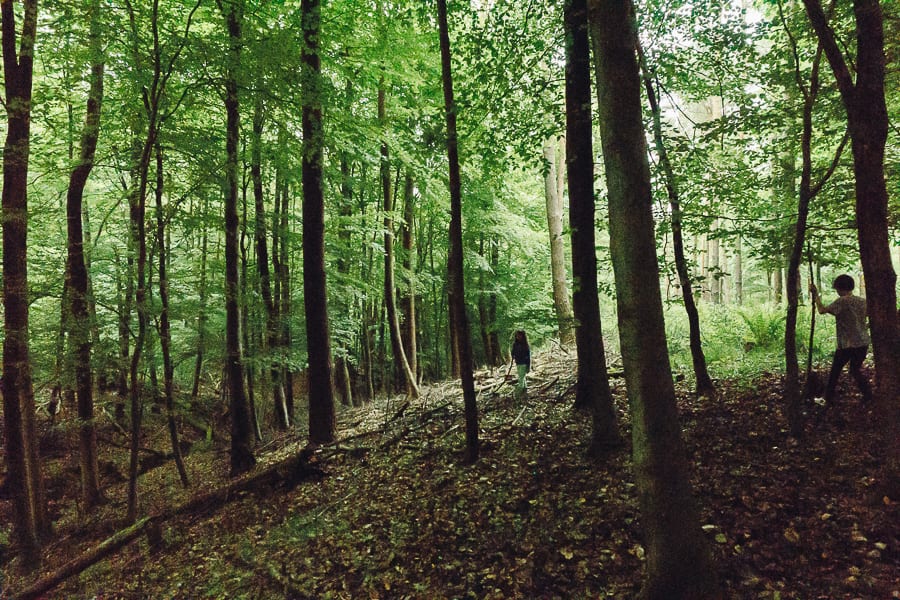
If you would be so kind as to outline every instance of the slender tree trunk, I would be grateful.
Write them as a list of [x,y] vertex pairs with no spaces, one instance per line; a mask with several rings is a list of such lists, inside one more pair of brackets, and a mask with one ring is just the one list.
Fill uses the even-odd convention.
[[[350,275],[350,261],[347,257],[353,251],[350,224],[353,214],[353,188],[351,167],[348,154],[345,150],[341,155],[340,161],[341,179],[341,201],[339,215],[342,222],[338,235],[340,246],[339,257],[337,265],[338,272],[345,277]],[[348,359],[350,352],[349,344],[344,341],[344,346],[339,350],[335,365],[335,375],[337,390],[341,404],[346,406],[357,405],[359,399],[353,398],[352,387],[348,365]],[[352,86],[349,78],[346,85],[346,100],[348,107],[352,99]],[[338,299],[339,304],[338,310],[346,314],[351,308],[343,299]]]
[[240,321],[240,298],[238,230],[239,226],[238,209],[238,179],[239,119],[238,76],[241,66],[243,0],[219,0],[219,6],[225,19],[229,37],[228,57],[225,80],[226,136],[226,149],[227,157],[225,173],[227,184],[225,203],[225,253],[226,263],[225,286],[226,330],[226,369],[231,418],[230,476],[236,476],[251,470],[256,462],[252,449],[253,437],[251,413],[244,386],[244,366],[242,360]]
[[324,245],[323,151],[324,139],[321,98],[321,69],[319,51],[320,29],[320,0],[302,0],[301,5],[303,35],[305,44],[302,55],[302,66],[306,83],[302,111],[302,128],[304,147],[302,159],[303,212],[304,301],[306,313],[308,358],[309,412],[309,435],[311,443],[329,443],[335,439],[335,408],[333,394],[333,381],[327,305]]
[[155,192],[157,228],[156,234],[159,258],[158,280],[161,309],[159,316],[159,338],[163,359],[165,407],[168,427],[174,460],[181,483],[185,488],[189,487],[189,481],[179,443],[174,398],[174,368],[170,350],[171,338],[169,316],[169,296],[167,272],[167,251],[162,200],[164,188],[163,159],[162,149],[156,144],[156,187]]
[[407,170],[404,180],[404,218],[401,227],[401,240],[404,251],[403,258],[403,268],[407,281],[407,286],[400,296],[400,311],[403,317],[401,336],[404,346],[404,350],[414,381],[418,382],[418,358],[416,296],[416,274],[415,233],[416,215],[415,206],[414,183],[411,171]]
[[104,63],[101,46],[100,3],[95,0],[90,5],[90,30],[91,68],[86,120],[82,135],[79,161],[70,176],[67,198],[67,234],[68,240],[67,273],[70,284],[69,291],[68,330],[74,353],[74,368],[79,427],[79,443],[82,500],[85,512],[90,512],[103,500],[100,488],[97,454],[97,439],[94,418],[93,384],[91,362],[92,347],[90,314],[88,309],[89,277],[85,259],[83,226],[82,222],[84,189],[93,166],[99,132],[103,89]]
[[702,344],[699,316],[694,297],[693,287],[684,249],[681,204],[674,172],[663,138],[660,109],[655,89],[640,45],[638,45],[638,53],[643,73],[643,82],[647,94],[652,116],[654,139],[660,167],[662,169],[671,212],[671,223],[675,263],[689,324],[689,334],[692,363],[696,381],[696,392],[698,396],[714,397],[716,392],[708,371]]
[[[290,257],[292,253],[289,219],[290,208],[288,188],[286,185],[282,192],[279,230],[282,241],[280,245],[280,267],[277,272],[281,283],[281,344],[286,354],[290,352],[293,343],[291,326],[292,306],[292,291],[290,273]],[[295,413],[294,404],[293,372],[289,366],[288,360],[283,370],[283,378],[285,390],[285,403],[288,414],[289,422],[293,423]]]
[[1,2],[2,46],[7,127],[3,158],[2,220],[4,333],[2,390],[6,456],[10,488],[13,492],[13,533],[20,550],[21,563],[26,570],[36,570],[40,565],[41,538],[49,529],[46,511],[35,421],[35,408],[28,333],[27,232],[28,217],[27,196],[27,178],[30,148],[30,121],[34,51],[37,16],[37,1],[23,0],[24,11],[18,57],[16,53],[17,38],[14,7],[12,2]]
[[718,587],[708,544],[700,527],[698,507],[692,497],[687,455],[681,436],[666,341],[653,220],[649,168],[642,121],[639,70],[636,55],[637,36],[632,3],[619,0],[591,0],[591,18],[596,57],[599,118],[609,200],[610,248],[616,283],[619,329],[628,396],[632,414],[633,462],[647,556],[646,577],[640,597],[649,600],[695,600],[724,597]]
[[450,212],[448,273],[451,320],[451,330],[455,332],[456,345],[459,358],[459,368],[463,392],[466,429],[466,441],[465,462],[471,463],[477,460],[479,451],[478,428],[478,416],[474,384],[471,343],[465,306],[461,184],[456,123],[456,108],[454,100],[446,0],[438,0],[438,15],[442,68],[442,75],[447,131],[447,145],[449,168]]
[[[200,383],[206,345],[206,330],[208,319],[206,308],[207,296],[207,266],[208,244],[208,229],[204,226],[202,232],[202,237],[200,251],[200,271],[198,288],[199,302],[197,321],[197,341],[191,400],[195,403],[199,395]],[[203,214],[206,215],[208,210],[208,201],[204,196],[203,205]]]
[[[391,346],[394,359],[399,365],[404,377],[407,395],[412,398],[418,397],[419,393],[415,375],[411,370],[401,339],[401,335],[395,297],[396,293],[396,287],[394,275],[393,224],[393,195],[391,191],[389,149],[386,140],[381,143],[381,164],[380,175],[383,197],[384,223],[384,295]],[[378,97],[378,119],[384,128],[387,122],[385,104],[385,93],[383,77],[379,82]]]
[[560,176],[556,169],[561,161],[557,158],[563,151],[558,140],[552,138],[545,143],[543,150],[544,162],[545,200],[550,241],[551,273],[554,303],[557,318],[560,341],[563,345],[569,346],[575,341],[574,326],[575,319],[569,299],[569,293],[566,279],[565,254],[563,231],[563,199],[558,183]]
[[[255,245],[260,289],[266,315],[266,333],[264,351],[268,354],[274,354],[278,345],[278,336],[275,307],[272,292],[267,243],[266,219],[261,166],[261,150],[264,115],[262,101],[257,99],[253,122],[253,136],[251,142],[251,174],[255,204]],[[287,429],[290,424],[281,377],[281,373],[277,360],[272,359],[270,369],[270,374],[276,423],[280,429]]]
[[[249,289],[250,281],[248,274],[249,267],[248,250],[248,210],[247,195],[248,181],[245,168],[242,173],[240,231],[239,240],[240,258],[239,291],[242,346],[242,356],[257,356],[262,345],[259,341],[256,313],[253,306],[249,300],[251,294]],[[256,371],[254,365],[250,363],[244,365],[246,395],[251,424],[256,442],[262,442],[262,435],[259,414],[255,401],[256,385]]]
[[621,443],[612,396],[608,379],[597,289],[597,266],[595,242],[594,161],[592,134],[589,45],[587,4],[585,0],[566,0],[564,7],[564,28],[566,35],[566,63],[565,72],[567,143],[566,151],[569,188],[574,287],[573,304],[576,323],[576,346],[578,361],[575,407],[590,410],[593,418],[593,431],[589,452],[596,455]]

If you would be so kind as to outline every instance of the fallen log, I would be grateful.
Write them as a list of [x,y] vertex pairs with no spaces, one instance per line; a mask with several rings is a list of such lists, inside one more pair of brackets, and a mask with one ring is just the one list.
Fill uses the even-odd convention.
[[119,531],[96,546],[62,566],[54,572],[41,578],[14,597],[20,600],[35,600],[70,577],[74,576],[138,538],[151,523],[160,517],[145,517],[125,529]]

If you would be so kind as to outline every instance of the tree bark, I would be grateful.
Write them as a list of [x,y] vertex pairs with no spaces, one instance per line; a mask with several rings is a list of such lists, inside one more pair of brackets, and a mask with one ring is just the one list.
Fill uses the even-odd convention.
[[224,210],[225,214],[225,249],[226,367],[227,385],[230,402],[231,425],[230,476],[234,477],[252,469],[256,462],[252,449],[253,438],[250,409],[244,386],[244,366],[242,360],[240,321],[240,297],[238,232],[239,226],[238,209],[238,156],[240,127],[239,118],[238,74],[241,67],[243,0],[219,0],[219,7],[225,19],[229,37],[228,54],[225,78],[226,138],[226,193]]
[[301,5],[303,35],[305,44],[302,55],[302,67],[306,84],[302,110],[302,128],[304,147],[302,157],[303,215],[304,298],[307,330],[309,403],[309,436],[311,442],[320,444],[333,441],[335,437],[335,410],[333,394],[333,381],[327,305],[324,236],[323,160],[324,133],[322,120],[321,69],[319,50],[320,28],[320,0],[302,0]]
[[401,293],[399,301],[402,317],[402,328],[401,335],[404,345],[404,351],[414,380],[418,383],[418,345],[417,341],[416,276],[415,230],[416,218],[414,186],[414,181],[411,171],[407,170],[404,180],[404,218],[401,227],[401,238],[403,250],[403,269],[408,283]]
[[90,5],[90,32],[91,68],[86,120],[81,139],[79,160],[70,175],[67,197],[67,234],[68,240],[67,269],[69,288],[68,332],[74,352],[74,369],[79,427],[79,443],[82,501],[85,512],[91,512],[102,500],[98,470],[96,428],[94,422],[93,383],[91,361],[92,346],[90,313],[88,309],[89,279],[84,250],[84,233],[82,221],[84,189],[93,167],[99,132],[103,91],[104,63],[101,44],[100,2],[95,0]]
[[[277,350],[279,337],[277,328],[275,303],[273,299],[267,242],[266,215],[262,179],[261,156],[262,136],[265,116],[261,99],[257,99],[254,113],[251,146],[251,163],[250,168],[255,204],[255,244],[260,290],[266,314],[266,332],[264,352],[272,356]],[[277,426],[284,431],[290,424],[278,361],[273,358],[270,363],[270,372],[275,418]]]
[[637,36],[632,3],[615,0],[592,0],[591,20],[595,49],[600,127],[609,201],[610,250],[615,276],[620,337],[628,396],[632,414],[633,462],[647,552],[646,577],[640,596],[645,599],[692,600],[723,597],[714,574],[710,550],[700,528],[698,507],[692,497],[687,456],[681,437],[665,334],[654,229],[649,168],[642,120],[639,71],[636,55]]
[[30,121],[37,10],[37,0],[23,0],[23,19],[18,56],[16,51],[17,35],[13,2],[1,2],[2,47],[7,125],[3,157],[2,217],[4,337],[2,389],[6,455],[10,487],[13,491],[13,534],[20,547],[21,564],[29,571],[40,567],[41,536],[48,531],[41,467],[35,421],[35,408],[28,333],[29,322],[27,268],[27,228],[28,224],[27,179],[30,149]]
[[[389,149],[386,141],[382,141],[380,175],[383,198],[384,272],[384,294],[391,345],[394,360],[398,362],[404,378],[407,396],[413,398],[418,397],[419,393],[415,375],[411,370],[402,341],[395,297],[396,287],[394,274],[393,223],[393,195],[391,191]],[[379,123],[386,128],[386,95],[383,77],[379,82],[377,106]]]
[[895,490],[900,489],[900,321],[897,316],[896,275],[891,261],[888,225],[888,197],[884,169],[885,146],[888,130],[888,116],[885,98],[885,67],[883,14],[879,0],[855,0],[853,4],[856,24],[856,80],[855,83],[819,0],[803,0],[810,20],[834,74],[847,113],[853,158],[855,181],[857,233],[866,287],[866,294],[876,372],[876,395],[883,431],[887,483]]
[[478,415],[473,377],[471,340],[465,306],[464,285],[464,261],[463,257],[461,184],[456,123],[456,109],[453,91],[450,44],[446,0],[438,0],[438,22],[441,53],[442,75],[447,132],[447,146],[449,169],[450,212],[448,269],[451,330],[455,333],[456,347],[463,394],[466,429],[466,446],[464,462],[472,463],[477,460],[479,452],[478,425]]
[[699,315],[694,297],[693,287],[684,249],[681,202],[674,172],[663,137],[660,107],[643,51],[638,41],[637,50],[643,76],[643,81],[651,111],[653,128],[654,140],[660,166],[662,170],[671,212],[671,225],[675,263],[685,309],[688,318],[690,347],[696,383],[695,389],[698,396],[715,397],[716,391],[708,371],[702,344]]
[[574,315],[569,299],[569,293],[566,279],[565,254],[563,232],[563,205],[562,190],[559,185],[560,177],[559,168],[564,159],[560,156],[564,153],[558,140],[552,138],[545,143],[543,151],[544,159],[545,200],[550,244],[552,288],[561,344],[568,346],[574,342]]
[[158,252],[158,282],[161,308],[159,316],[159,334],[161,350],[163,358],[163,385],[167,423],[174,460],[181,483],[186,488],[190,486],[179,442],[174,399],[174,369],[171,353],[171,335],[169,317],[169,295],[167,269],[168,250],[166,242],[162,199],[164,190],[163,153],[157,142],[156,148],[156,184],[155,191],[157,228],[156,232]]
[[564,7],[564,25],[566,41],[565,91],[566,99],[567,146],[566,150],[570,205],[569,218],[572,241],[572,256],[574,284],[573,304],[576,323],[576,346],[578,361],[575,407],[591,410],[593,418],[593,432],[589,452],[596,454],[621,444],[607,372],[597,289],[597,264],[595,242],[594,161],[592,133],[590,75],[590,49],[588,33],[588,8],[585,0],[566,0]]

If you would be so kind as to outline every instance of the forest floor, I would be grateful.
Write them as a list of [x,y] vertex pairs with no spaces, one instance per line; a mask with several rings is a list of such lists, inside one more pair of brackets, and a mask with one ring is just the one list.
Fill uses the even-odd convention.
[[[339,412],[340,444],[317,449],[308,461],[312,478],[237,493],[224,505],[171,518],[162,525],[163,548],[152,555],[143,537],[46,594],[44,598],[430,598],[630,598],[639,590],[645,557],[630,461],[630,443],[600,462],[585,456],[591,419],[573,411],[574,357],[560,352],[538,355],[527,400],[515,400],[503,373],[479,373],[481,456],[474,466],[460,465],[464,430],[459,382],[424,387],[422,398],[408,405],[400,397]],[[814,404],[809,407],[805,439],[799,443],[788,438],[781,409],[779,376],[765,375],[744,386],[720,381],[720,400],[697,399],[685,388],[677,395],[702,521],[729,599],[900,599],[900,501],[875,494],[880,458],[871,431],[879,424],[850,390],[832,413],[823,416]],[[44,574],[110,535],[124,512],[125,484],[110,485],[105,492],[111,501],[92,517],[79,516],[74,508],[62,506],[77,489],[77,478],[49,490],[57,513],[57,541],[48,546]],[[187,460],[193,487],[182,491],[170,462],[148,472],[140,482],[142,511],[150,514],[226,484],[227,447],[197,443]],[[305,440],[284,435],[259,449],[257,471],[299,452]],[[4,561],[5,599],[25,584],[13,562]],[[621,427],[630,430],[622,379],[613,380]],[[106,446],[102,459],[123,464],[125,449]],[[9,502],[1,502],[0,509],[8,518]]]

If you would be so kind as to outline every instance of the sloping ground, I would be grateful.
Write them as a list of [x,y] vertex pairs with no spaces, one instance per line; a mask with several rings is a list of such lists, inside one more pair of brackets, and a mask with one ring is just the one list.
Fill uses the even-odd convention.
[[[218,511],[170,520],[163,529],[165,549],[150,557],[143,539],[88,570],[47,597],[58,598],[629,598],[639,589],[644,553],[627,447],[601,464],[587,459],[583,451],[589,436],[589,419],[572,411],[573,358],[558,353],[539,357],[528,400],[513,401],[511,384],[481,374],[482,454],[476,466],[459,467],[463,437],[461,399],[453,383],[429,387],[421,400],[405,406],[402,399],[341,414],[343,445],[320,449],[311,462],[326,473],[320,480],[280,485],[242,494]],[[786,439],[776,379],[768,376],[747,389],[724,387],[721,401],[696,400],[684,390],[679,400],[687,445],[694,464],[694,485],[703,510],[703,521],[730,598],[865,599],[900,598],[900,502],[872,496],[879,460],[869,431],[876,423],[852,395],[827,419],[811,408],[806,439],[800,444]],[[142,483],[148,512],[179,497],[170,468],[152,470]],[[191,456],[192,474],[202,492],[224,484],[221,464],[227,455]],[[300,450],[299,445],[284,440],[260,462],[271,462]],[[628,426],[621,380],[615,386],[623,428]],[[80,545],[51,547],[57,562]]]

